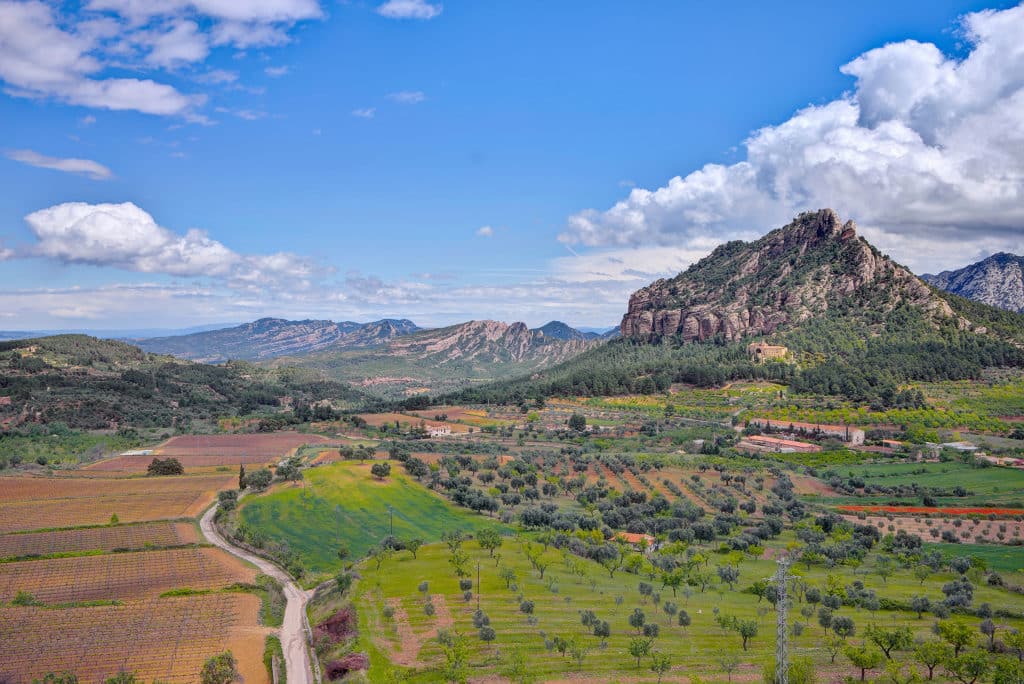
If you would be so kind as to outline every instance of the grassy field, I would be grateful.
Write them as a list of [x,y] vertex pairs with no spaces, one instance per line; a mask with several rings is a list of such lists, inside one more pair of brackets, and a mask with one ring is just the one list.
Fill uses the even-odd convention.
[[342,565],[336,555],[339,542],[347,544],[353,558],[362,556],[392,529],[388,506],[393,508],[393,531],[395,536],[405,539],[418,537],[426,541],[437,541],[444,531],[457,528],[469,532],[495,523],[489,519],[454,507],[405,475],[394,461],[391,478],[380,482],[370,475],[370,463],[341,462],[307,470],[304,483],[297,485],[279,485],[267,494],[244,499],[239,513],[242,521],[262,531],[271,539],[288,542],[292,550],[299,554],[306,568],[315,573],[336,572]]
[[959,544],[935,543],[925,545],[930,549],[936,549],[948,556],[971,556],[981,558],[987,563],[988,567],[1002,573],[1017,573],[1016,582],[1024,575],[1024,547],[1016,546],[1004,546],[985,544]]
[[[493,644],[482,643],[472,622],[477,596],[466,602],[452,572],[447,546],[436,544],[421,549],[417,560],[402,552],[375,571],[373,563],[363,563],[355,600],[362,635],[358,647],[371,655],[370,681],[388,681],[400,672],[412,682],[438,681],[444,653],[434,636],[437,629],[447,629],[467,637],[470,679],[504,674],[514,653],[523,654],[536,680],[657,681],[645,656],[639,667],[627,650],[636,633],[627,620],[636,608],[661,629],[652,647],[672,660],[668,679],[697,671],[707,681],[727,681],[721,660],[729,653],[737,655],[740,663],[731,676],[738,681],[759,680],[762,665],[770,660],[774,647],[775,614],[769,604],[741,590],[775,572],[774,561],[745,559],[740,565],[740,580],[734,591],[716,582],[703,593],[696,588],[680,589],[677,596],[653,582],[663,604],[673,601],[690,615],[693,624],[682,628],[651,600],[641,597],[637,585],[648,578],[619,572],[613,578],[596,563],[569,556],[584,576],[571,572],[556,549],[544,553],[551,564],[541,580],[514,539],[508,538],[500,550],[500,561],[495,562],[472,541],[465,543],[475,584],[476,561],[481,566],[480,605],[497,634]],[[905,569],[883,582],[870,572],[870,564],[856,576],[850,567],[832,571],[846,584],[859,579],[883,598],[906,601],[913,595],[941,596],[941,585],[953,578],[947,573],[935,574],[922,585]],[[806,603],[795,601],[791,619],[804,624],[803,633],[792,640],[792,653],[813,657],[821,681],[836,681],[855,672],[841,654],[833,666],[823,644],[825,634],[815,619],[800,615]],[[853,618],[859,636],[868,623],[910,626],[917,637],[929,638],[932,621],[904,611],[871,611],[844,607],[837,613]],[[715,613],[756,621],[759,630],[744,652],[739,635],[718,626]],[[1024,597],[978,585],[974,600],[1018,611],[1024,610]],[[581,663],[546,646],[556,636],[577,641],[586,651]],[[581,623],[580,614],[589,609],[612,628],[605,644]],[[803,579],[824,590],[827,570],[814,567]],[[426,580],[436,615],[426,615],[425,596],[417,587]],[[518,576],[512,588],[498,575],[501,567],[512,569]],[[532,616],[519,611],[522,599],[535,602]],[[1021,621],[1003,620],[1008,626],[1023,627]],[[723,558],[712,553],[710,569]],[[395,612],[387,618],[383,606],[391,606]]]
[[1024,500],[1024,471],[1000,467],[978,468],[954,461],[937,463],[873,464],[835,468],[844,476],[851,473],[864,479],[867,483],[885,486],[908,485],[916,483],[924,487],[932,487],[951,490],[959,485],[971,494],[965,497],[938,497],[939,501],[953,505],[1002,504]]

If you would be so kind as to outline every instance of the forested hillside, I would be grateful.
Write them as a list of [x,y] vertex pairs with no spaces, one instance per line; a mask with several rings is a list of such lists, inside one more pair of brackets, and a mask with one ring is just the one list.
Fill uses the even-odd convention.
[[314,372],[291,368],[265,370],[241,361],[218,366],[210,366],[147,353],[125,343],[76,335],[65,335],[0,343],[0,420],[6,430],[27,424],[59,422],[77,429],[104,429],[124,427],[186,427],[194,421],[211,421],[226,415],[243,415],[258,411],[277,411],[284,400],[305,403],[329,399],[345,403],[361,403],[365,396],[344,383],[323,380]]

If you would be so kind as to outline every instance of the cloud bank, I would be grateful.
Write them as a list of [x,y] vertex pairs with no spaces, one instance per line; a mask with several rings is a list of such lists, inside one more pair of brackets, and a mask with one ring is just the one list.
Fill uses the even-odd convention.
[[1024,250],[1024,49],[1024,9],[1023,5],[1003,11],[984,11],[964,16],[959,27],[970,51],[962,60],[944,55],[934,44],[906,41],[867,51],[840,69],[856,79],[853,91],[825,105],[807,107],[782,124],[759,129],[745,143],[747,159],[731,165],[709,164],[654,190],[638,188],[607,210],[586,209],[570,217],[560,241],[596,247],[652,245],[688,246],[701,241],[751,237],[783,224],[799,211],[827,206],[856,219],[870,239],[913,267],[939,268],[961,264],[999,249]]

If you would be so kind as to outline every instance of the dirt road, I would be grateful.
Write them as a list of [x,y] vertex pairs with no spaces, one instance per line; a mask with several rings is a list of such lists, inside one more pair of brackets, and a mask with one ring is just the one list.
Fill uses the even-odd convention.
[[254,564],[265,574],[272,577],[281,583],[287,601],[283,623],[280,629],[280,638],[286,663],[287,680],[289,684],[313,684],[314,680],[309,659],[304,624],[304,613],[309,594],[296,584],[288,574],[276,565],[232,545],[217,532],[212,519],[218,507],[213,506],[203,516],[200,522],[201,530],[209,542],[235,556]]

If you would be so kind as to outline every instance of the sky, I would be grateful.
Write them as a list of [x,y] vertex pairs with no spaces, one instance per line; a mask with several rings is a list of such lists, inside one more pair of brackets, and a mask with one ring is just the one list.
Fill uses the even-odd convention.
[[631,292],[660,277],[671,277],[728,239],[753,239],[805,211],[832,206],[877,246],[919,274],[957,268],[999,251],[1024,253],[1024,4],[968,1],[746,2],[474,0],[0,0],[0,330],[171,328],[247,321],[266,316],[364,321],[399,316],[432,327],[476,318],[603,327],[617,325]]

